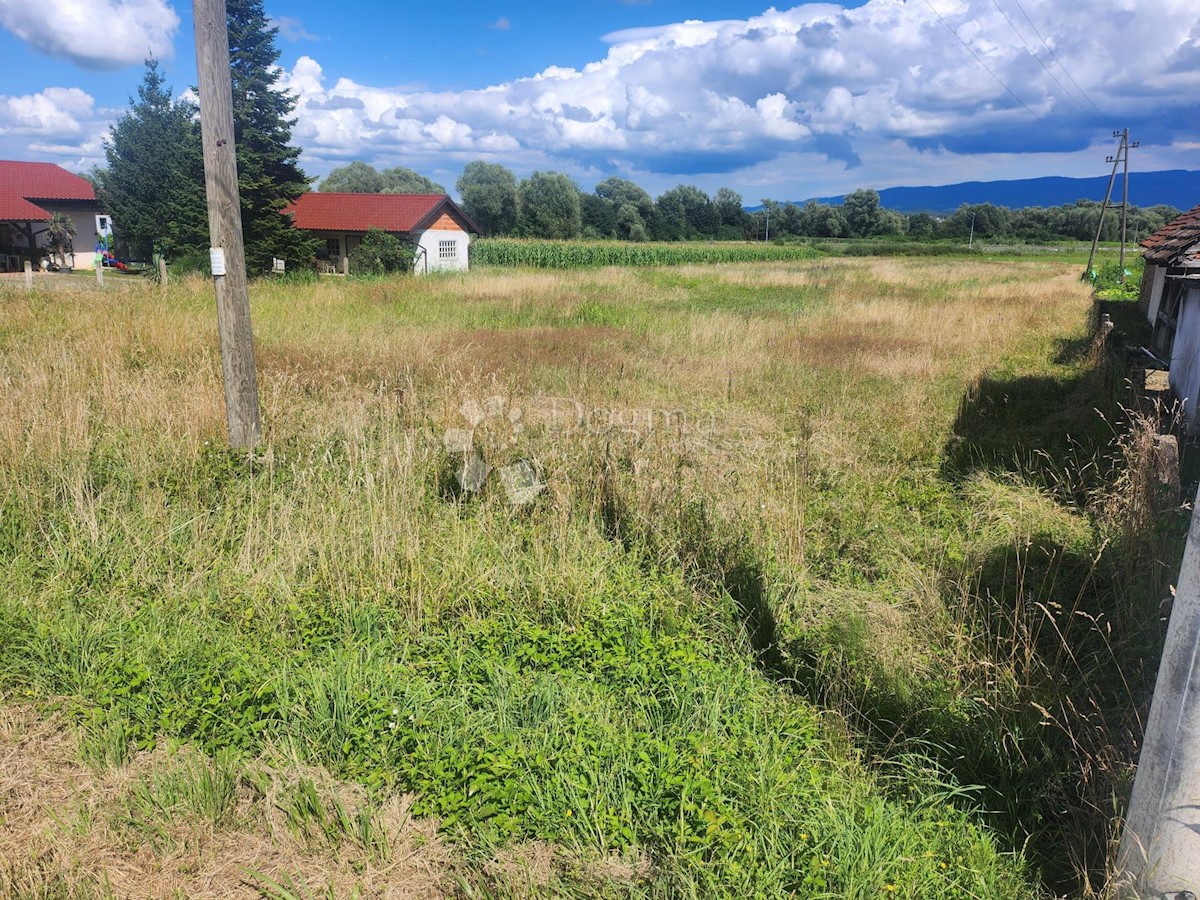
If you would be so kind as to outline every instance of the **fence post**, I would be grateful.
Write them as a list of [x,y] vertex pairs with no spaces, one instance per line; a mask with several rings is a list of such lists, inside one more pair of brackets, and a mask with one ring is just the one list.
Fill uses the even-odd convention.
[[97,285],[102,288],[104,284],[103,261],[98,259],[95,263],[95,269]]
[[29,260],[25,260],[23,269],[25,278],[24,278],[26,290],[32,290],[33,284],[33,279],[32,264]]

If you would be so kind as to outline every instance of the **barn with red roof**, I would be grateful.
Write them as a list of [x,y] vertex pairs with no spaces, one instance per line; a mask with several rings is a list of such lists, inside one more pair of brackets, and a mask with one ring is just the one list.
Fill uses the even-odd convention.
[[374,194],[313,192],[302,196],[282,212],[291,216],[294,226],[310,233],[324,242],[317,256],[324,271],[346,272],[348,259],[369,228],[378,228],[412,244],[416,250],[415,269],[418,273],[440,270],[466,270],[469,265],[469,242],[480,230],[449,196],[444,194]]
[[94,254],[94,248],[100,237],[111,233],[111,220],[101,209],[90,182],[53,163],[0,160],[0,270],[13,271],[22,267],[24,260],[31,258],[36,267],[48,255],[46,235],[52,216],[59,212],[70,218],[75,227],[74,252],[67,255],[66,264],[74,267],[77,259],[88,265]]

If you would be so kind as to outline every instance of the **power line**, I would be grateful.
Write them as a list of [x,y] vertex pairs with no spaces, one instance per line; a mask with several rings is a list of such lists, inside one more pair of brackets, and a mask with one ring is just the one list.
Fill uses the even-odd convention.
[[1085,99],[1101,117],[1105,117],[1105,113],[1093,102],[1088,94],[1079,85],[1069,72],[1033,22],[1019,0],[1013,1],[1049,53],[1062,71]]
[[1036,53],[1017,28],[1011,19],[999,4],[998,0],[992,0],[992,3],[1024,45],[1031,56],[1035,58],[1058,87],[1088,116],[1089,112],[1055,75],[1052,70],[1040,56]]
[[1035,118],[1044,124],[1049,124],[1044,118],[1037,113],[1008,86],[961,37],[958,33],[935,8],[929,0],[925,0],[926,5],[930,8],[942,23],[959,41],[971,54],[976,60],[1005,90],[1011,96]]

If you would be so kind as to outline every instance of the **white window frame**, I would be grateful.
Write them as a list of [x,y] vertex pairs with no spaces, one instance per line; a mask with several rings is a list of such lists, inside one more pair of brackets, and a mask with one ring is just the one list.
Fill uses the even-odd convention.
[[457,246],[458,242],[452,239],[450,240],[439,240],[438,245],[438,261],[458,260]]

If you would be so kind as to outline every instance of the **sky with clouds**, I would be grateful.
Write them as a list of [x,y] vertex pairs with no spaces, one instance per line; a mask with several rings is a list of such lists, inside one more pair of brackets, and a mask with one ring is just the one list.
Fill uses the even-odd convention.
[[[747,198],[801,199],[856,189],[1051,175],[1106,175],[1114,128],[1128,127],[1142,145],[1131,154],[1134,169],[1200,168],[1200,1],[1159,0],[1152,12],[1134,0],[874,0],[772,7],[735,0],[584,0],[552,7],[527,0],[412,6],[371,1],[339,5],[267,0],[266,10],[279,29],[281,82],[297,96],[295,138],[310,176],[358,158],[380,167],[404,164],[451,187],[465,163],[478,158],[505,164],[522,176],[536,169],[565,171],[586,188],[613,174],[631,178],[655,193],[681,182],[735,188]],[[50,160],[78,170],[103,161],[103,137],[139,84],[144,57],[157,56],[178,93],[196,81],[190,6],[168,0],[0,0],[0,55],[7,63],[0,85],[0,158]]]

